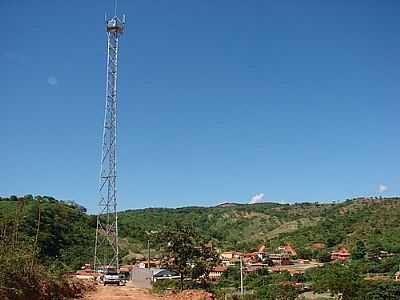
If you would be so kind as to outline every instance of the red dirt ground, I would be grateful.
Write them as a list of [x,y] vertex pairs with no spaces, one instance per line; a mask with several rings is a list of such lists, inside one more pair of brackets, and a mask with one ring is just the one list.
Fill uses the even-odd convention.
[[125,286],[105,286],[98,285],[95,291],[86,293],[88,294],[82,300],[163,300],[211,300],[213,299],[211,295],[205,292],[199,291],[185,291],[181,293],[172,295],[165,296],[155,295],[151,294],[150,290],[146,289],[136,288],[130,282]]

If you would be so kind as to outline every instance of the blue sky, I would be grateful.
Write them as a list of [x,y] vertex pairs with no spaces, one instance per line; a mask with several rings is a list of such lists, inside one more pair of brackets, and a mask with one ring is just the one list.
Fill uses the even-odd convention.
[[[119,11],[127,14],[126,34],[121,38],[119,78],[118,192],[120,209],[161,206],[214,205],[224,201],[246,202],[257,193],[264,193],[266,201],[333,201],[361,195],[398,195],[400,190],[398,122],[400,87],[400,22],[400,1],[324,1],[310,0],[256,1],[119,0]],[[0,195],[42,194],[77,201],[94,213],[98,199],[97,192],[104,102],[106,36],[104,29],[104,12],[113,13],[113,1],[32,1],[24,0],[0,2],[2,45],[0,55],[2,64],[0,101],[1,105]]]

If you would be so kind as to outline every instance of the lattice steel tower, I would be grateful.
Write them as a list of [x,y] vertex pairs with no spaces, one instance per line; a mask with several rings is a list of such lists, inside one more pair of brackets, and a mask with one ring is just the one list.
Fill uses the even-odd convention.
[[100,199],[98,205],[99,209],[97,220],[94,260],[94,270],[101,268],[113,267],[119,270],[118,227],[117,202],[117,190],[116,186],[117,172],[117,160],[116,156],[117,136],[117,77],[118,55],[118,44],[120,35],[124,32],[125,16],[120,20],[115,13],[114,17],[106,20],[107,44],[107,70],[105,112],[100,175],[99,182],[99,189]]

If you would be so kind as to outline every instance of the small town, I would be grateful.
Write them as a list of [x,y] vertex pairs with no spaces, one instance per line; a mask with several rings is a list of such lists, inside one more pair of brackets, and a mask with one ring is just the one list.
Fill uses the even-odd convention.
[[[275,251],[269,252],[264,245],[259,246],[254,252],[218,251],[218,263],[209,270],[208,276],[208,280],[211,285],[217,285],[220,280],[224,280],[224,278],[230,269],[238,269],[240,273],[240,292],[235,293],[239,296],[253,295],[255,291],[245,291],[243,283],[243,279],[252,274],[256,276],[260,273],[283,274],[290,278],[301,278],[309,270],[316,268],[321,268],[327,264],[338,264],[345,265],[351,261],[352,255],[346,247],[341,247],[318,259],[308,259],[300,258],[294,246],[289,244],[277,247]],[[129,282],[137,287],[146,288],[151,288],[153,284],[166,283],[167,285],[180,279],[180,274],[163,267],[163,261],[149,258],[146,260],[140,261],[133,265],[124,265],[120,266],[120,274],[124,274],[125,283]],[[293,280],[279,283],[285,284],[286,288],[292,288],[298,290],[298,295],[295,299],[343,299],[341,294],[335,296],[329,293],[319,294],[314,292],[310,283]],[[88,263],[73,275],[73,276],[80,280],[100,283],[104,282],[104,278],[102,278],[98,271],[93,271]],[[382,282],[400,282],[400,269],[392,276],[385,274],[369,274],[363,278],[367,281]],[[385,251],[379,251],[376,257],[369,257],[369,259],[375,259],[380,260],[390,258],[396,255]],[[193,299],[213,299],[209,294],[192,292],[189,296]],[[314,243],[309,246],[309,249],[317,251],[325,250],[326,245],[322,243]],[[212,248],[212,244],[206,246]],[[358,199],[365,202],[365,199]],[[235,292],[229,295],[234,296]]]

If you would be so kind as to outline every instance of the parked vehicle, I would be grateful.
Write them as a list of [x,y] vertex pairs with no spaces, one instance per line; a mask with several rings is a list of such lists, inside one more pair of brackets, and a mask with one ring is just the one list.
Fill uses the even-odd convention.
[[124,285],[124,280],[117,271],[113,269],[106,270],[103,277],[103,283],[105,287],[108,284],[115,284],[120,285],[120,283],[123,283]]
[[153,282],[155,282],[159,280],[168,279],[179,279],[182,277],[176,272],[171,271],[164,269],[160,269],[158,272],[154,273],[153,274],[153,279],[152,277]]

